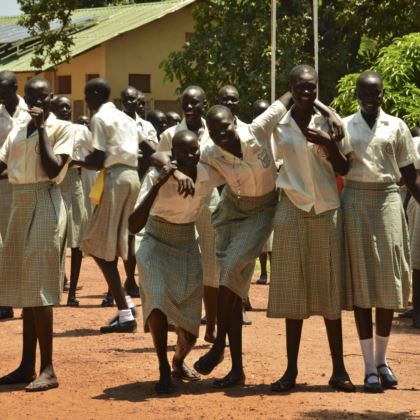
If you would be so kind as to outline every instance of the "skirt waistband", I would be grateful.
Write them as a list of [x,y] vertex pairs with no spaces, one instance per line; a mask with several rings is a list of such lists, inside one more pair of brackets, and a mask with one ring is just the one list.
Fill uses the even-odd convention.
[[398,192],[399,190],[399,186],[394,183],[367,183],[352,181],[349,180],[344,182],[344,187],[347,188],[359,190],[366,190],[386,192]]
[[53,189],[57,189],[59,188],[57,184],[49,182],[41,182],[43,183],[25,184],[12,184],[13,188],[14,191],[23,192],[40,191],[44,191]]

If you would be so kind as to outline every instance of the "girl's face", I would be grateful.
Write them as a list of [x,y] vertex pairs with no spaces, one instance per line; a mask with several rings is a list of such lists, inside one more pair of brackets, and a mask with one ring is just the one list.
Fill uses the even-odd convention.
[[25,94],[24,98],[29,108],[36,107],[42,108],[45,112],[49,112],[50,108],[50,104],[52,97],[52,93],[47,83],[42,80],[35,82],[28,86],[25,90]]
[[217,114],[209,121],[208,126],[209,134],[214,143],[223,149],[228,149],[230,144],[234,142],[236,138],[235,124],[233,116],[227,112],[222,112]]
[[313,107],[313,105],[317,95],[317,80],[316,76],[308,72],[302,72],[292,81],[291,90],[292,95],[294,102],[294,104],[300,108],[304,108]]
[[383,100],[383,86],[381,80],[375,77],[368,77],[358,81],[356,92],[358,102],[362,111],[367,115],[377,115],[378,112]]

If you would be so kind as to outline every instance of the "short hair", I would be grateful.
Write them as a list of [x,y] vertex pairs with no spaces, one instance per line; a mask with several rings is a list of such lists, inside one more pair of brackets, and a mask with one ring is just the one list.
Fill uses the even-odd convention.
[[137,96],[139,93],[138,89],[132,86],[128,86],[122,90],[120,94],[120,96],[121,98],[130,91],[133,91]]
[[413,137],[419,137],[420,135],[420,127],[417,126],[411,129],[411,133]]
[[51,87],[49,81],[45,78],[37,76],[33,77],[26,82],[24,89],[25,93],[37,83],[45,83],[50,91],[51,89]]
[[188,91],[193,90],[198,90],[202,95],[205,100],[206,96],[204,89],[199,86],[195,85],[191,85],[187,87],[186,87],[183,92],[182,95],[183,97]]
[[95,78],[93,79],[92,79],[86,84],[85,89],[85,93],[94,93],[104,99],[109,99],[111,93],[111,89],[109,83],[105,79],[99,78]]
[[17,81],[16,74],[10,71],[6,71],[1,71],[0,74],[0,82],[5,82],[8,84],[12,85],[17,86]]
[[317,81],[318,75],[316,71],[312,66],[306,64],[302,64],[296,66],[291,69],[289,76],[289,81],[291,86],[302,73],[308,73],[315,77]]
[[218,96],[220,96],[222,95],[224,91],[229,90],[233,90],[238,96],[239,98],[239,92],[237,88],[235,86],[231,85],[224,85],[218,92]]
[[225,107],[227,106],[219,105],[215,105],[211,107],[206,116],[206,120],[207,126],[209,123],[217,114],[224,113],[231,117],[233,120],[233,115],[229,108]]
[[173,138],[172,143],[172,147],[175,148],[180,141],[186,137],[193,137],[196,141],[197,139],[198,141],[197,136],[193,131],[186,129],[185,130],[181,130],[176,133]]
[[356,83],[356,88],[359,87],[360,83],[364,81],[369,78],[372,78],[377,79],[383,86],[383,80],[380,74],[377,72],[369,70],[369,71],[362,72],[358,77]]

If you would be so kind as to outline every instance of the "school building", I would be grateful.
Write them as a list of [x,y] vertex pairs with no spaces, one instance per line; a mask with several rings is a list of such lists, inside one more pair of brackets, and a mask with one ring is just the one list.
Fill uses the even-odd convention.
[[[51,83],[54,93],[68,96],[73,102],[74,118],[88,112],[84,100],[84,87],[87,81],[98,76],[109,80],[112,90],[112,98],[118,104],[120,91],[129,84],[145,93],[147,99],[148,109],[181,110],[175,90],[178,86],[176,82],[164,81],[164,71],[158,67],[170,52],[180,50],[193,31],[192,11],[196,0],[167,0],[160,2],[75,10],[71,21],[76,27],[73,37],[74,44],[69,62],[60,64],[54,67],[47,63],[40,71],[31,66],[32,51],[38,40],[28,35],[26,29],[17,25],[17,17],[0,17],[0,71],[7,70],[16,72],[19,85],[19,93],[23,95],[23,87],[27,79],[37,75],[47,78]],[[52,22],[50,26],[59,28],[59,22]]]

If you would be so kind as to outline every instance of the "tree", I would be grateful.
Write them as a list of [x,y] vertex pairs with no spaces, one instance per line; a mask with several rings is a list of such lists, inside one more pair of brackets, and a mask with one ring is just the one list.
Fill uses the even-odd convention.
[[[213,0],[198,4],[194,11],[195,29],[191,39],[181,51],[172,53],[162,65],[168,80],[178,79],[182,89],[189,84],[199,84],[207,91],[210,103],[214,102],[217,89],[227,82],[237,85],[242,97],[242,106],[239,113],[244,117],[249,117],[249,105],[256,99],[269,96],[270,82],[270,1],[232,0]],[[415,31],[419,21],[419,10],[411,0],[319,0],[319,32],[320,86],[321,98],[327,103],[336,95],[336,83],[344,75],[350,72],[358,71],[374,60],[380,48],[389,43],[393,37]],[[277,11],[278,20],[277,49],[278,65],[277,78],[278,94],[288,88],[288,73],[293,66],[300,63],[313,64],[312,0],[283,0],[278,2]]]
[[[380,73],[384,80],[385,93],[383,106],[385,110],[391,114],[401,118],[411,127],[420,126],[420,31],[395,39],[389,46],[382,48],[372,69]],[[355,96],[355,89],[358,73],[347,75],[340,79],[338,86],[338,96],[334,99],[333,104],[342,115],[349,115],[353,113],[359,108]]]

